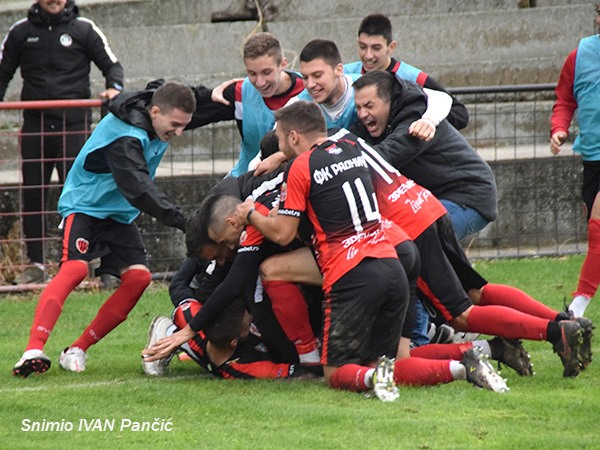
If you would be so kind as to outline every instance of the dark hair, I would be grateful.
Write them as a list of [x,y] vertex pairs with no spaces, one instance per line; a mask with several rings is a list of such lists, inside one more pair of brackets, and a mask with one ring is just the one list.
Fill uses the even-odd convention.
[[395,75],[385,71],[372,71],[364,74],[353,83],[353,87],[356,91],[369,86],[376,86],[377,90],[377,96],[385,102],[389,102],[391,101],[393,89],[395,81]]
[[295,130],[299,133],[307,135],[322,134],[327,134],[327,129],[326,122],[322,112],[319,106],[313,102],[301,100],[293,103],[281,109],[277,110],[274,114],[277,125],[281,129],[286,133]]
[[358,30],[358,35],[365,33],[369,36],[383,36],[389,45],[392,41],[392,24],[388,17],[382,14],[372,14],[367,16],[362,20]]
[[187,256],[197,258],[199,256],[203,246],[208,244],[212,244],[216,245],[216,243],[209,238],[207,232],[208,228],[205,223],[205,214],[201,207],[190,217],[186,229],[185,237]]
[[186,238],[187,256],[198,257],[204,245],[220,245],[209,237],[209,230],[220,233],[225,227],[225,218],[234,211],[236,206],[242,201],[238,198],[230,195],[216,194],[209,194],[203,201],[198,209],[190,219],[186,229]]
[[305,45],[299,56],[300,62],[309,62],[319,58],[324,60],[329,66],[334,67],[343,62],[339,51],[336,45],[333,41],[322,39],[314,39]]
[[163,113],[167,113],[174,109],[178,109],[189,114],[194,114],[196,107],[196,101],[195,96],[191,88],[175,81],[169,81],[157,88],[153,95],[150,103],[150,107],[154,106],[158,106]]
[[239,339],[242,332],[243,321],[246,310],[244,302],[242,298],[236,298],[233,302],[203,328],[203,332],[208,340],[218,347],[223,347],[228,345],[234,339]]

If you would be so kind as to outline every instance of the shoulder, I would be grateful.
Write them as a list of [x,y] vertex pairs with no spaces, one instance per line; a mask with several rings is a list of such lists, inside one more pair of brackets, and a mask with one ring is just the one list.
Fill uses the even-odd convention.
[[23,18],[16,22],[11,25],[9,29],[7,34],[7,38],[14,38],[19,35],[25,35],[34,25],[27,18]]

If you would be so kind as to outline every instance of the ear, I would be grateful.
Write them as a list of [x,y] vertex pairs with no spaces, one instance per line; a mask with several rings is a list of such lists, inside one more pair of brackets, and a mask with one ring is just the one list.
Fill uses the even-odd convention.
[[150,114],[151,118],[155,118],[161,111],[160,112],[160,107],[156,105],[153,105],[150,110]]
[[234,216],[227,216],[225,220],[227,226],[234,227],[238,225],[238,224]]
[[343,64],[339,63],[339,65],[338,63],[334,69],[334,72],[337,77],[341,77],[343,75],[344,71],[344,69]]
[[393,52],[396,48],[398,44],[397,41],[393,40],[389,45],[388,47],[389,47],[390,52]]
[[236,348],[238,344],[239,340],[237,338],[230,340],[230,347],[232,348]]
[[288,59],[284,56],[283,55],[282,60],[280,66],[280,67],[282,70],[286,68],[288,65]]
[[296,145],[299,139],[299,136],[297,131],[295,130],[291,130],[288,136],[289,136],[288,140],[292,145]]

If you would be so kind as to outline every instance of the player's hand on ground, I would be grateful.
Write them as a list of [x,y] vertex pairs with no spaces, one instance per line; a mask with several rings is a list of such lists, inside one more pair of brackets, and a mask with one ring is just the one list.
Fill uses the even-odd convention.
[[436,127],[434,123],[431,119],[425,118],[421,118],[411,124],[408,131],[410,135],[418,138],[426,142],[430,141],[434,136],[436,131]]
[[150,362],[165,358],[176,352],[180,347],[182,345],[195,336],[196,332],[188,326],[176,332],[172,335],[159,340],[152,347],[144,349],[142,352],[142,357],[145,361]]
[[563,131],[558,131],[551,136],[550,145],[550,149],[552,154],[554,155],[558,155],[560,151],[560,148],[565,141],[567,137],[567,133]]
[[227,105],[231,103],[225,99],[223,95],[224,90],[230,85],[238,82],[243,80],[243,78],[235,78],[224,82],[218,86],[213,89],[211,95],[211,99],[213,102],[220,103]]
[[272,172],[278,168],[282,164],[287,160],[286,155],[282,152],[276,152],[263,160],[257,165],[254,171],[254,176],[258,176]]

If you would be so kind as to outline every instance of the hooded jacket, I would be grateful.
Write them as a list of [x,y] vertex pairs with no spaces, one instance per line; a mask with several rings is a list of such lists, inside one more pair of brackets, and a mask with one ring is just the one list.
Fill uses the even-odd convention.
[[131,223],[142,211],[152,216],[162,223],[185,231],[187,220],[181,211],[156,185],[153,180],[158,166],[169,144],[156,137],[148,110],[153,93],[162,81],[148,85],[146,90],[122,93],[112,99],[109,105],[110,113],[102,119],[78,155],[68,175],[58,203],[58,211],[64,217],[74,213],[82,213],[101,219],[110,218],[122,223]]
[[[48,15],[36,2],[29,8],[27,17],[13,24],[4,39],[0,51],[0,100],[3,99],[8,85],[19,66],[23,82],[20,100],[84,99],[90,97],[90,64],[92,60],[106,78],[106,88],[123,89],[123,68],[110,48],[103,33],[91,20],[79,17],[79,12],[74,0],[68,0],[64,10],[56,16]],[[73,110],[68,113],[68,121],[82,120],[82,111]],[[49,110],[44,113],[50,118],[62,120],[62,111]],[[26,116],[39,116],[40,111],[26,111]]]
[[408,130],[411,123],[421,118],[426,108],[426,97],[422,90],[415,84],[395,78],[388,124],[384,133],[378,138],[372,138],[362,123],[357,123],[353,128],[355,133],[374,146],[385,159],[402,173],[428,189],[437,197],[474,209],[489,221],[493,221],[497,216],[497,192],[494,175],[490,167],[476,152],[459,132],[445,120],[440,123],[432,140],[425,142],[409,135]]

